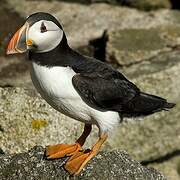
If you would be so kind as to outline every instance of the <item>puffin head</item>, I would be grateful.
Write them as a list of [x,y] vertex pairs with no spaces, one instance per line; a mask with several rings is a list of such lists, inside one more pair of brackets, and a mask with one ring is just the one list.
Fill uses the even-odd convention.
[[7,48],[6,54],[10,54],[21,53],[28,51],[26,50],[32,51],[36,53],[41,53],[50,51],[54,49],[60,44],[63,39],[67,40],[66,39],[64,32],[61,25],[60,24],[57,19],[50,14],[42,12],[38,12],[31,15],[27,18],[25,23],[14,35],[10,41]]

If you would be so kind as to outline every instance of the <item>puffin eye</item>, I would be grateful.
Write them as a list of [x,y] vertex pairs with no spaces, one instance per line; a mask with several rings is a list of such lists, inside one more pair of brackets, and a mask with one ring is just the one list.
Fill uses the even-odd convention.
[[43,24],[45,23],[42,23],[40,28],[41,32],[42,33],[47,32],[47,29],[45,25]]

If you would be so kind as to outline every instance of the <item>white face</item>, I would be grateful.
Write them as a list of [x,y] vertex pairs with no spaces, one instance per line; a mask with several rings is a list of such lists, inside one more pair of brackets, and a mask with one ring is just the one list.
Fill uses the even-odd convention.
[[[63,37],[63,32],[56,24],[51,21],[42,20],[33,24],[29,29],[26,35],[26,39],[31,39],[36,46],[37,44],[37,49],[36,47],[35,51],[40,53],[42,52],[46,52],[50,51],[58,46],[58,45],[61,41]],[[26,48],[30,49],[33,47],[28,47]]]

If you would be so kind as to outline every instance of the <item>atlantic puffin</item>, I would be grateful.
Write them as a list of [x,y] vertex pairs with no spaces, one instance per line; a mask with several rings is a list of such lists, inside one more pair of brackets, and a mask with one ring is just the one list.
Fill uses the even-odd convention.
[[[120,122],[122,117],[131,117],[146,116],[162,110],[167,110],[174,107],[175,103],[168,103],[166,99],[153,95],[142,92],[136,85],[131,82],[122,74],[109,65],[96,59],[82,55],[72,49],[68,44],[65,33],[61,25],[55,17],[48,13],[42,12],[38,12],[31,15],[27,18],[25,23],[13,36],[8,45],[6,53],[9,54],[22,53],[27,52],[31,67],[31,76],[34,86],[43,98],[55,109],[60,112],[85,124],[83,133],[74,144],[60,144],[47,146],[45,154],[48,159],[52,159],[61,158],[65,156],[69,156],[69,158],[65,165],[65,169],[71,174],[78,175],[83,168],[91,158],[95,156],[107,138],[110,130]],[[94,123],[99,129],[99,137],[97,141],[90,150],[83,151],[82,147],[90,133]]]

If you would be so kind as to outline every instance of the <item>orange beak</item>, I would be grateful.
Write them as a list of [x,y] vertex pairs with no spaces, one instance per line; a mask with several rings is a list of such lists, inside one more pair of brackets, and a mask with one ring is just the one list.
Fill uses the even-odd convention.
[[24,23],[26,24],[22,26],[14,35],[10,41],[7,47],[6,54],[9,55],[9,54],[22,53],[26,51],[27,50],[26,39],[26,34],[29,26],[28,23]]

